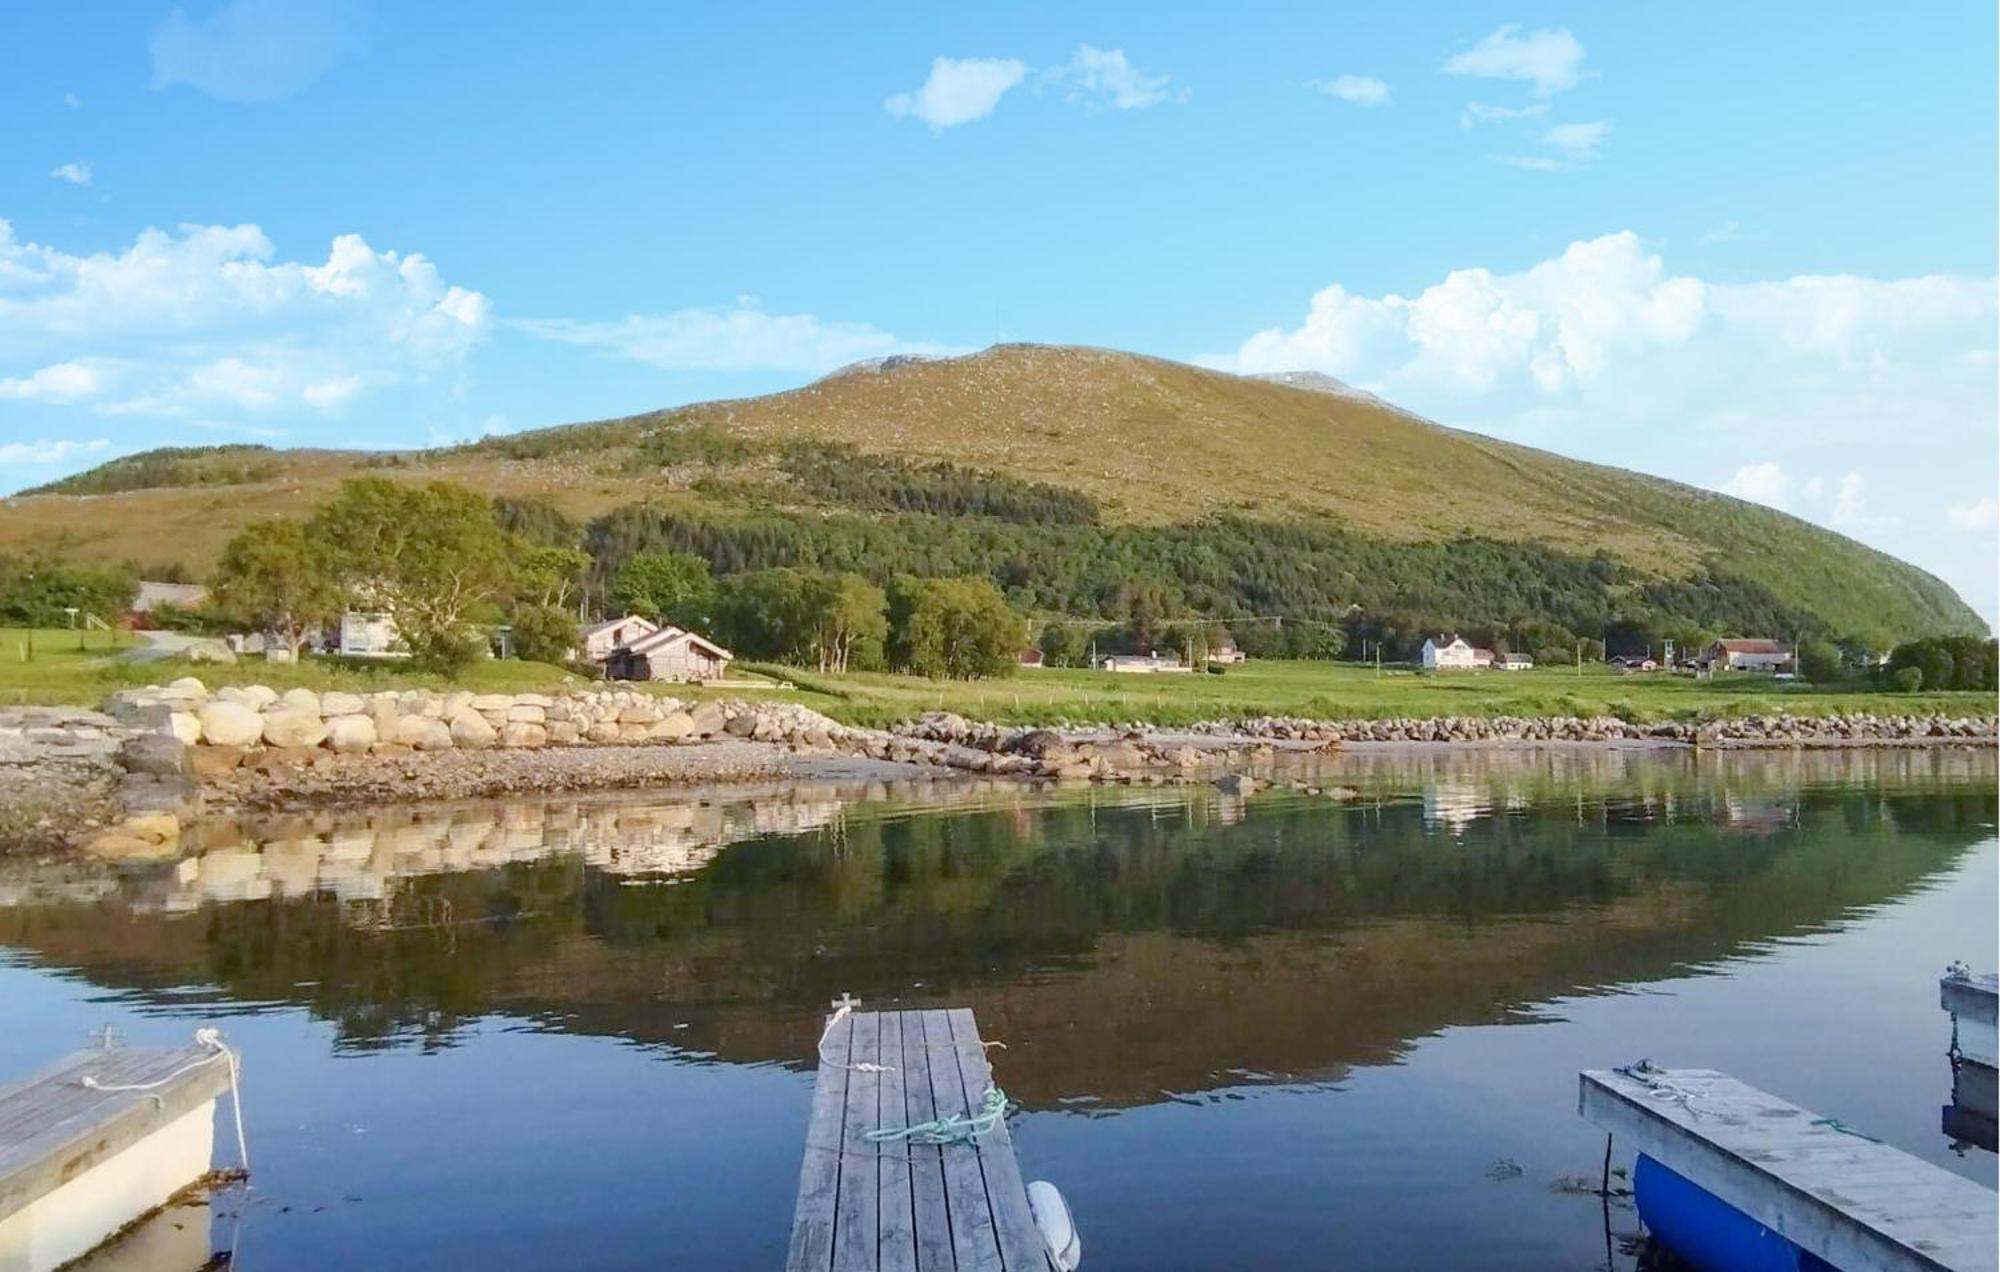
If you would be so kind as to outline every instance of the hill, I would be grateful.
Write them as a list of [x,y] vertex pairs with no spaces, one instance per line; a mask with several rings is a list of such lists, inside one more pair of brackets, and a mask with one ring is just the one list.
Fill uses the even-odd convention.
[[[0,502],[0,552],[56,544],[88,559],[205,569],[233,531],[261,515],[302,514],[346,475],[459,480],[497,497],[533,500],[587,523],[601,559],[636,546],[684,546],[707,552],[721,569],[794,561],[874,569],[981,568],[1028,553],[1108,551],[1206,610],[1261,614],[1279,600],[1328,612],[1356,604],[1475,624],[1558,614],[1580,632],[1589,612],[1644,608],[1715,628],[1758,622],[1880,638],[1985,629],[1943,582],[1908,564],[1780,512],[1703,490],[1445,428],[1321,376],[1241,377],[1129,354],[1080,348],[1008,344],[956,359],[895,358],[849,368],[792,391],[506,436],[456,448],[396,454],[236,447],[147,452]],[[1009,584],[1025,603],[1065,609],[1100,578],[1041,583],[1043,561]],[[1232,584],[1227,571],[1296,572],[1295,559],[1321,576]],[[1489,579],[1504,575],[1505,589],[1478,600]]]

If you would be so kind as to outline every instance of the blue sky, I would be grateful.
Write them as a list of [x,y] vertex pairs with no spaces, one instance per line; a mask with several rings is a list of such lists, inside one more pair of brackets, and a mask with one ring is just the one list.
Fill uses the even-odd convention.
[[357,0],[201,0],[191,5],[9,6],[0,25],[0,491],[36,483],[134,448],[250,439],[278,444],[416,445],[791,386],[853,358],[903,350],[952,352],[1006,338],[1105,345],[1244,370],[1319,368],[1451,424],[1768,501],[1934,569],[1995,616],[1995,18],[1992,6],[1290,6],[1016,5],[989,15],[932,6],[665,7],[394,6]]

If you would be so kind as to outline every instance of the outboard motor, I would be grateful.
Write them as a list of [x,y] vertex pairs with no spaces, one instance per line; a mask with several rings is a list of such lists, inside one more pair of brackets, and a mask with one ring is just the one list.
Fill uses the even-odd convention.
[[1076,1272],[1081,1260],[1081,1244],[1069,1207],[1057,1188],[1050,1182],[1038,1180],[1026,1184],[1026,1192],[1031,1212],[1045,1243],[1057,1272]]

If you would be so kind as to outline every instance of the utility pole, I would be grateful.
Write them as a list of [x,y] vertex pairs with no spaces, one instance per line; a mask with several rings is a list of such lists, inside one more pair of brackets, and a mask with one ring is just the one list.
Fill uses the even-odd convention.
[[1581,657],[1583,646],[1583,640],[1579,638],[1576,648],[1576,673],[1580,679],[1582,673],[1582,661]]

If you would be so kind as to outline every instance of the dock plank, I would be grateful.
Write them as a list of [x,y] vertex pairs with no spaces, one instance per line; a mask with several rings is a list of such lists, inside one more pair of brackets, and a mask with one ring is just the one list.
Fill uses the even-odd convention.
[[[865,1139],[868,1132],[880,1126],[881,1074],[856,1068],[848,1073],[832,1264],[834,1272],[873,1272],[880,1265],[878,1189],[881,1148]],[[879,1066],[882,1016],[877,1013],[851,1014],[842,1026],[851,1036],[850,1065]]]
[[[968,1143],[941,1146],[956,1267],[962,1272],[1004,1272],[977,1148]],[[949,1013],[940,1009],[922,1012],[937,1117],[968,1116],[970,1111],[965,1094]]]
[[[877,1162],[878,1188],[877,1266],[885,1268],[913,1268],[917,1266],[910,1145],[902,1139],[881,1144]],[[879,1125],[909,1125],[906,1109],[906,1064],[903,1048],[904,1012],[882,1013],[879,1053],[882,1063],[891,1070],[880,1075]]]
[[[1049,1258],[1032,1214],[1009,1131],[1004,1118],[992,1134],[978,1142],[978,1149],[1003,1261],[1008,1272],[1046,1272]],[[991,1068],[971,1010],[955,1009],[949,1013],[965,1096],[975,1110],[993,1082]]]
[[[837,1199],[848,1071],[833,1064],[819,1064],[807,1130],[798,1196],[786,1264],[787,1272],[823,1272],[831,1267],[834,1236],[835,1203]],[[824,1042],[822,1057],[844,1064],[848,1061],[851,1032],[837,1028]]]
[[1845,1132],[1822,1117],[1713,1070],[1664,1070],[1644,1082],[1617,1071],[1587,1071],[1580,1075],[1579,1112],[1588,1120],[1835,1267],[1934,1272],[1994,1272],[1997,1257],[1993,1237],[2000,1215],[1995,1192],[1895,1149]]
[[[954,1272],[955,1263],[941,1147],[932,1145],[910,1145],[909,1151],[912,1179],[912,1217],[915,1228],[915,1255],[917,1272]],[[930,1051],[925,1036],[923,1015],[918,1012],[904,1012],[903,1031],[905,1125],[917,1125],[934,1120],[937,1115],[930,1068]]]

